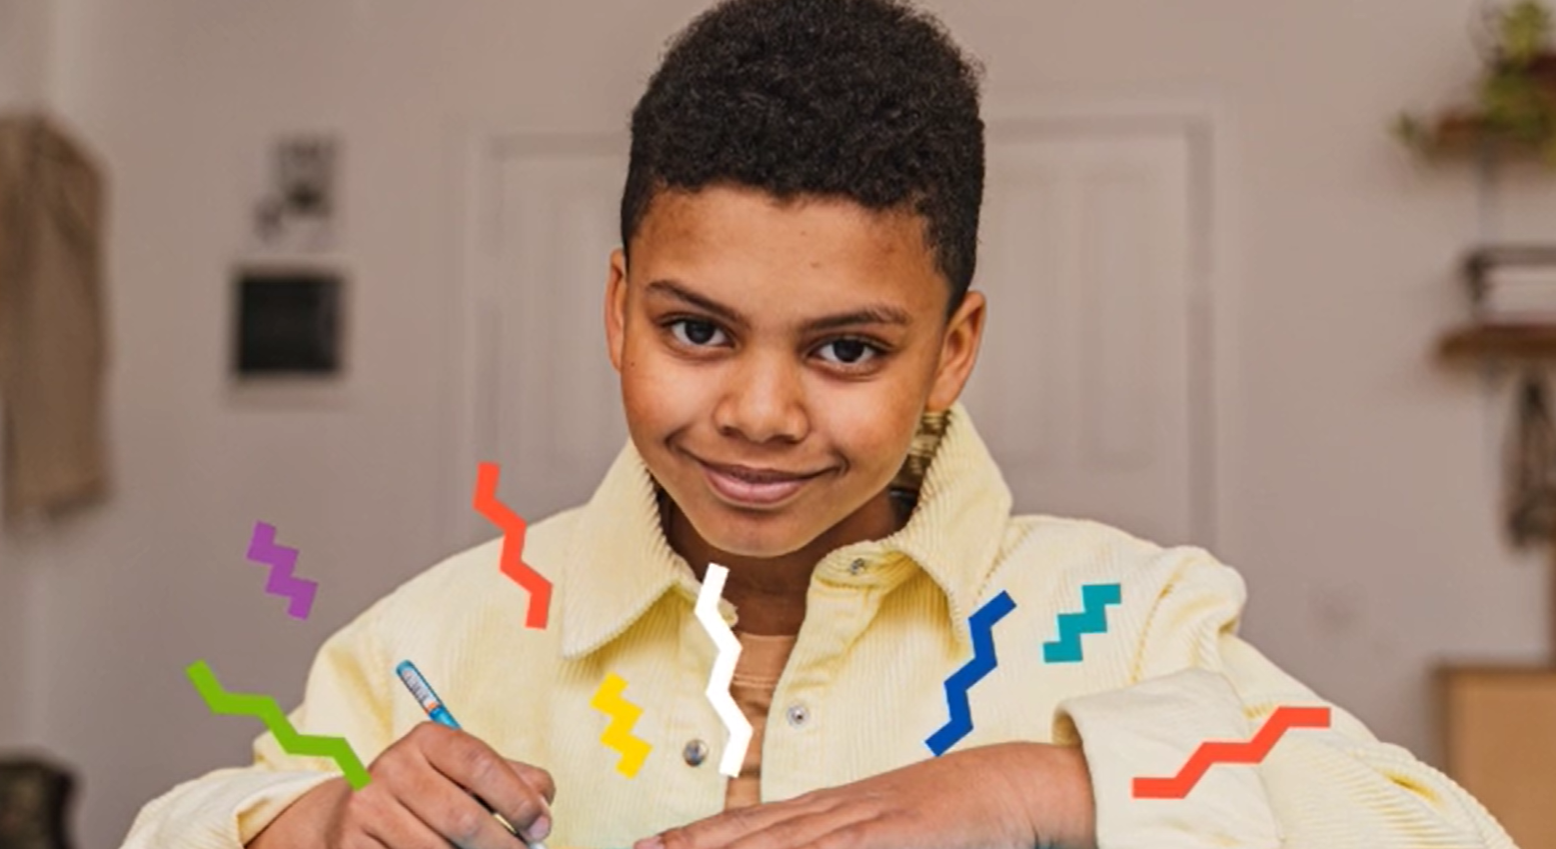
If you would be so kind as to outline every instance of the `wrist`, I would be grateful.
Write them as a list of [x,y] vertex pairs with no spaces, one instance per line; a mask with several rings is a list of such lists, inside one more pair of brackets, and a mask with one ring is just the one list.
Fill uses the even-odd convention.
[[1026,809],[1037,839],[1037,845],[1046,849],[1093,849],[1095,845],[1095,805],[1089,769],[1082,749],[1078,746],[1065,746],[1032,743],[1022,744],[1024,757],[1029,765],[1025,793]]

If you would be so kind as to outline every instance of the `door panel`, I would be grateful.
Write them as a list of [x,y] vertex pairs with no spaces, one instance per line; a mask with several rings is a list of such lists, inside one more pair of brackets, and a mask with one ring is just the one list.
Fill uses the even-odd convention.
[[983,352],[963,397],[1005,473],[1019,511],[1097,518],[1158,541],[1185,542],[1194,536],[1195,483],[1190,402],[1190,150],[1182,133],[1013,134],[991,138],[980,263],[976,284],[990,302]]

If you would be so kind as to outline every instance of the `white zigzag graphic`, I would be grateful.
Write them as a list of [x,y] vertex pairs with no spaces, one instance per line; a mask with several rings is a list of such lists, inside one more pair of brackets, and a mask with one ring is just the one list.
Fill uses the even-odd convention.
[[718,649],[705,693],[730,735],[720,763],[720,773],[730,777],[738,777],[754,730],[730,694],[731,681],[742,648],[738,640],[719,614],[718,605],[728,572],[726,567],[710,563],[694,609],[697,618]]

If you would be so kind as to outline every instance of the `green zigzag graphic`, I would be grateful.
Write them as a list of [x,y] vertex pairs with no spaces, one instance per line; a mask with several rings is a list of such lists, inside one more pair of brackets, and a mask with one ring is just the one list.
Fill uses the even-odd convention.
[[272,697],[254,694],[237,694],[226,692],[206,662],[200,659],[186,668],[187,675],[212,712],[217,714],[254,716],[262,720],[273,734],[284,751],[293,755],[331,758],[336,762],[353,788],[359,790],[371,781],[370,775],[345,738],[300,735]]

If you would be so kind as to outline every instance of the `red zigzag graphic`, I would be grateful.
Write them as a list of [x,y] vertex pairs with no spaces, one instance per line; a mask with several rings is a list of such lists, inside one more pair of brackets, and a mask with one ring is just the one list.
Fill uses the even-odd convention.
[[1296,727],[1330,727],[1331,715],[1329,707],[1297,707],[1281,706],[1274,711],[1249,742],[1207,742],[1200,745],[1176,776],[1168,778],[1152,777],[1135,778],[1133,782],[1133,797],[1139,799],[1184,799],[1211,766],[1217,763],[1257,764],[1262,761],[1288,729]]
[[547,625],[552,583],[521,560],[527,526],[525,520],[496,498],[499,476],[499,465],[494,463],[484,462],[478,465],[478,477],[474,495],[474,508],[503,531],[504,537],[501,553],[501,572],[530,593],[530,602],[526,618],[526,627],[543,630]]

